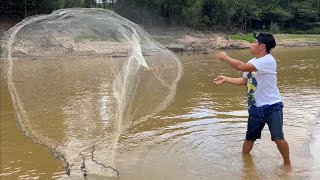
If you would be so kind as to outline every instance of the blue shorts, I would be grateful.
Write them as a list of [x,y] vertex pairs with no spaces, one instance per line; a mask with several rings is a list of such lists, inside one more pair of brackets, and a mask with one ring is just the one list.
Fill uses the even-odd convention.
[[265,105],[261,107],[251,106],[250,106],[248,110],[249,111],[248,126],[247,124],[246,140],[253,141],[257,139],[261,139],[261,132],[267,122],[271,135],[271,139],[272,141],[277,140],[282,140],[284,139],[283,128],[283,114],[282,110],[283,106],[282,102],[281,102],[270,105]]

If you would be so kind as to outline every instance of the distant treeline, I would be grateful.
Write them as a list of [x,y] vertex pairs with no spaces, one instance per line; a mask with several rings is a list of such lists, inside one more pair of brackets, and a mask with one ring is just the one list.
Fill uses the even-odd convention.
[[320,0],[0,0],[0,13],[8,15],[13,15],[21,18],[32,15],[39,14],[50,13],[54,10],[62,8],[81,7],[94,7],[112,9],[121,15],[137,23],[147,27],[155,27],[159,26],[172,27],[188,27],[200,30],[209,30],[244,31],[255,29],[288,32],[299,32],[320,33],[320,24],[319,20],[320,14]]

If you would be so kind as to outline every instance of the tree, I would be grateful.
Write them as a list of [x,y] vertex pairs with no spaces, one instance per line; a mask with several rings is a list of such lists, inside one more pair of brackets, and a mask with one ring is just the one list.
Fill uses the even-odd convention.
[[96,0],[83,0],[82,3],[82,7],[89,8],[96,7],[97,3],[96,4]]
[[[276,24],[282,29],[289,29],[306,30],[316,28],[320,26],[319,20],[320,14],[320,0],[226,0],[135,0],[100,0],[99,7],[107,8],[111,8],[124,17],[144,26],[161,26],[165,25],[173,27],[178,26],[186,26],[199,29],[208,29],[223,28],[230,31],[237,27],[245,32],[249,29],[261,29],[264,27],[270,27],[271,24]],[[98,6],[96,0],[1,0],[0,13],[4,14],[8,14],[24,18],[31,15],[50,13],[54,10],[61,8],[84,7],[90,8]]]
[[312,2],[314,1],[310,0],[307,0],[309,1],[296,2],[292,3],[291,7],[294,14],[294,17],[291,22],[293,27],[304,30],[312,28],[312,24],[319,22],[319,18],[317,10],[317,6],[314,6]]
[[106,9],[107,5],[107,0],[102,0],[103,8]]
[[246,32],[247,30],[248,24],[251,28],[253,25],[252,21],[253,22],[256,22],[261,21],[262,13],[261,7],[258,6],[254,0],[236,0],[234,5],[235,11],[236,13],[234,14],[233,21],[239,26],[242,31]]
[[267,4],[263,7],[265,7],[263,11],[263,17],[262,21],[269,26],[270,25],[273,23],[277,23],[281,28],[284,28],[290,21],[293,17],[293,15],[289,12],[287,11],[279,5],[275,4]]
[[81,7],[82,5],[82,0],[64,0],[63,7],[64,8]]

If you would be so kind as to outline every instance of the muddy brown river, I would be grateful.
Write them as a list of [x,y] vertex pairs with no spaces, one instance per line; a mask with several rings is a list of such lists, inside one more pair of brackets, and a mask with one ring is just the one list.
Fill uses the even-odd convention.
[[[159,180],[164,179],[168,180],[223,179],[318,179],[320,174],[320,48],[277,48],[272,53],[278,62],[278,85],[284,102],[284,133],[290,147],[290,154],[294,172],[287,174],[281,170],[282,158],[275,145],[270,139],[270,134],[267,126],[263,129],[262,140],[257,140],[250,156],[241,157],[242,143],[245,137],[248,114],[246,104],[246,87],[239,87],[228,84],[218,85],[213,84],[212,79],[221,74],[236,77],[243,75],[217,59],[215,54],[189,53],[177,54],[184,65],[184,75],[178,86],[174,102],[166,109],[146,121],[130,128],[122,134],[120,138],[115,160],[116,167],[120,173],[120,177],[111,179]],[[66,177],[64,168],[44,146],[34,143],[21,132],[16,120],[7,86],[1,74],[1,154],[0,179],[58,179]],[[248,50],[229,50],[228,53],[233,57],[246,61],[251,58]],[[107,179],[103,177],[89,175],[87,179]],[[69,108],[68,113],[72,113],[73,108]]]

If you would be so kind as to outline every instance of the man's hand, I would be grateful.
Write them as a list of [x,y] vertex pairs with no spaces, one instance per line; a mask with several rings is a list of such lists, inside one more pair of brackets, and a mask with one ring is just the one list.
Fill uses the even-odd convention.
[[224,58],[228,56],[228,54],[224,52],[220,52],[218,56],[218,57],[220,60],[224,60]]
[[216,84],[221,84],[225,82],[226,82],[227,78],[228,77],[222,76],[221,75],[219,76],[216,78],[215,78],[213,82]]

